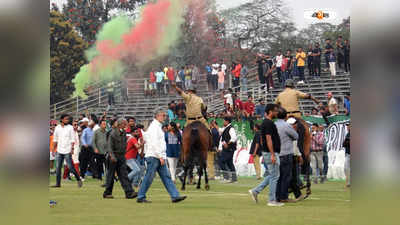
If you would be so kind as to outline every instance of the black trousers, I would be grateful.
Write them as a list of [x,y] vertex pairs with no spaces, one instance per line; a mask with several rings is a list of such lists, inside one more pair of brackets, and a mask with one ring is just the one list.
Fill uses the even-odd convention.
[[282,78],[282,74],[281,67],[276,67],[277,74],[279,83],[282,85],[285,85],[283,84],[282,83],[283,79]]
[[280,168],[280,174],[279,179],[277,185],[276,194],[277,200],[284,200],[288,199],[288,194],[289,196],[288,189],[292,181],[293,161],[293,154],[288,154],[290,155],[280,156],[280,165],[279,170]]
[[128,174],[127,169],[126,160],[124,155],[115,155],[115,156],[117,160],[116,162],[112,162],[109,157],[107,158],[108,164],[108,166],[106,178],[106,187],[103,195],[112,195],[113,188],[114,184],[115,172],[117,172],[118,177],[126,196],[127,196],[131,195],[134,191],[132,187],[131,183],[128,178]]
[[105,156],[102,154],[100,154],[94,153],[94,166],[93,170],[95,170],[97,175],[97,178],[101,180],[102,179],[102,175],[104,172]]
[[304,66],[299,66],[297,67],[299,74],[299,80],[305,81],[304,72]]
[[325,68],[329,69],[329,53],[328,55],[326,54],[324,55],[325,59],[325,64],[326,62],[325,67]]
[[229,179],[229,174],[232,174],[232,181],[236,181],[237,180],[236,171],[233,162],[233,158],[234,152],[232,151],[226,151],[224,150],[221,152],[219,164],[223,172],[224,177],[225,179]]
[[81,177],[84,178],[89,166],[90,166],[93,177],[94,178],[95,178],[99,175],[95,172],[98,172],[93,168],[96,168],[95,161],[94,162],[95,152],[94,154],[93,149],[91,146],[85,147],[83,146],[82,145],[80,155],[79,153],[80,171]]
[[307,64],[309,73],[309,76],[313,76],[314,74],[314,66],[312,60],[308,60]]
[[337,61],[339,70],[340,69],[344,68],[343,67],[344,59],[344,55],[342,54],[338,54]]
[[315,61],[313,61],[313,75],[316,76],[320,77],[321,71],[321,61],[319,60]]
[[300,197],[302,193],[301,194],[301,190],[298,181],[300,175],[298,172],[298,167],[299,165],[297,160],[297,156],[293,156],[292,173],[292,177],[291,179],[289,188],[291,188],[295,197],[296,198]]
[[240,82],[240,78],[238,77],[234,77],[232,78],[233,80],[233,85],[235,93],[237,91],[235,90],[240,91],[240,86],[239,88]]
[[350,55],[344,55],[344,64],[345,70],[346,72],[350,72],[351,68],[350,70]]

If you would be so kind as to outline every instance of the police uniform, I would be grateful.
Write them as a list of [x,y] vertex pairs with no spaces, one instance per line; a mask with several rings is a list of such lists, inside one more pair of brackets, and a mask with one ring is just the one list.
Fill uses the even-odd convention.
[[275,103],[280,105],[282,107],[287,111],[288,116],[293,116],[297,118],[301,118],[301,113],[299,109],[299,106],[298,99],[304,99],[308,97],[308,94],[305,93],[291,88],[285,88],[278,96],[275,101]]
[[208,129],[210,129],[208,123],[202,114],[202,111],[205,107],[204,103],[201,97],[198,96],[192,93],[185,94],[187,93],[183,92],[182,92],[181,96],[182,96],[186,104],[186,117],[187,119],[186,126],[194,122],[195,121],[199,121],[204,124],[207,128]]

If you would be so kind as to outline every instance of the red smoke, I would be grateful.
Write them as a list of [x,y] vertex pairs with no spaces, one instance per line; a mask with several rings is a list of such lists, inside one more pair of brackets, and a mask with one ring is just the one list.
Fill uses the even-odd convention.
[[[120,44],[114,45],[112,41],[108,40],[100,41],[97,45],[97,49],[100,53],[101,56],[118,60],[124,57],[133,57],[138,56],[139,59],[145,59],[155,53],[160,43],[164,32],[163,29],[168,25],[168,10],[172,3],[168,0],[162,0],[155,3],[148,3],[141,14],[142,18],[132,29],[129,33],[124,35]],[[168,35],[167,31],[165,35]]]

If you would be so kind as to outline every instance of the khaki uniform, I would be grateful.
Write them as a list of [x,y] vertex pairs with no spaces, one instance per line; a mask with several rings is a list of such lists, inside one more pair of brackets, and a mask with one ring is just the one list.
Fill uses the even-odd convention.
[[297,90],[290,88],[285,88],[278,96],[275,101],[275,103],[280,105],[282,107],[288,112],[288,116],[293,116],[297,118],[301,118],[301,113],[299,107],[298,99],[303,99],[307,98],[307,94]]
[[182,96],[185,102],[186,106],[186,115],[187,119],[186,126],[194,122],[195,121],[199,121],[202,123],[210,130],[209,125],[205,118],[203,117],[202,113],[202,109],[206,108],[205,107],[204,103],[201,97],[191,93],[187,94],[183,92],[182,92],[181,96]]

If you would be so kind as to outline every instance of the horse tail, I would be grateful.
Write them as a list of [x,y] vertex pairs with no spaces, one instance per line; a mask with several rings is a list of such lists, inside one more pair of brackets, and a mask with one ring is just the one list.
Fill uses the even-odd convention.
[[190,151],[192,156],[194,156],[196,153],[195,149],[198,147],[199,136],[199,132],[198,129],[194,128],[191,131],[191,142]]

